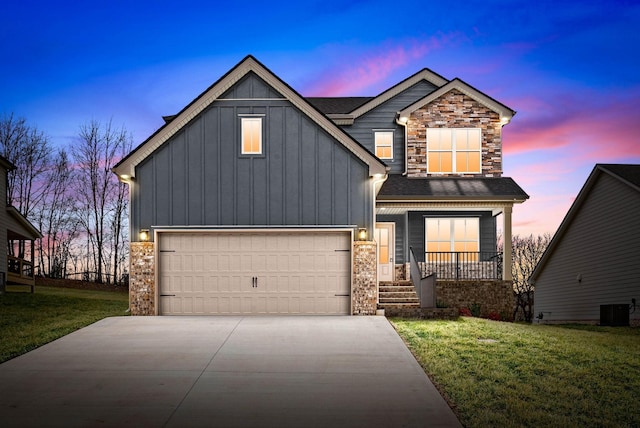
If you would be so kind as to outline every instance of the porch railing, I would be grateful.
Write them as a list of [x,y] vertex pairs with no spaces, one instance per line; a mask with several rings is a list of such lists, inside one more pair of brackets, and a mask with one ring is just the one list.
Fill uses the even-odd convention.
[[489,280],[502,279],[503,267],[503,252],[426,252],[424,262],[421,262],[422,276],[425,277],[434,273],[436,274],[438,279],[447,280],[464,280],[485,279]]
[[11,256],[8,256],[7,260],[8,264],[8,271],[7,280],[10,281],[22,284],[31,285],[35,282],[33,263],[29,261],[19,258]]

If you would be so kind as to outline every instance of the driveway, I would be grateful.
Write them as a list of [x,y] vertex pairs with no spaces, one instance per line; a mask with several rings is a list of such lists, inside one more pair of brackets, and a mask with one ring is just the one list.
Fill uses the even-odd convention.
[[105,319],[22,356],[0,365],[0,426],[121,427],[255,427],[388,427],[461,426],[455,416],[386,319],[382,317],[299,316],[295,317],[121,317]]

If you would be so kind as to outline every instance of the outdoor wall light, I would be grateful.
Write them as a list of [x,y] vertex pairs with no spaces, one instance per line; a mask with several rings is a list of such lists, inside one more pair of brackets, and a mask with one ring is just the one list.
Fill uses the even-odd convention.
[[359,228],[358,231],[358,236],[359,240],[363,241],[367,239],[367,229],[365,228]]
[[145,242],[147,242],[149,239],[149,229],[141,229],[139,233],[139,237],[140,241]]

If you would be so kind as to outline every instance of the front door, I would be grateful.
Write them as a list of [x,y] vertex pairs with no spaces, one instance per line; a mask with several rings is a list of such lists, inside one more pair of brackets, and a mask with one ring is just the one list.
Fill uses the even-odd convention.
[[377,243],[378,255],[378,281],[393,281],[395,272],[394,261],[395,237],[394,229],[395,223],[382,222],[376,223],[375,234],[375,239]]

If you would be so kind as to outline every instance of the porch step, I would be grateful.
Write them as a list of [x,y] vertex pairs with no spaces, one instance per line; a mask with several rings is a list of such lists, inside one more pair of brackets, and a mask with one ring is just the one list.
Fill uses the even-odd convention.
[[[379,308],[386,311],[387,305],[397,305],[398,308],[402,307],[402,312],[409,310],[406,308],[419,309],[419,299],[411,282],[404,280],[400,280],[398,281],[383,281],[379,283]],[[392,312],[396,312],[395,306],[389,306]]]

